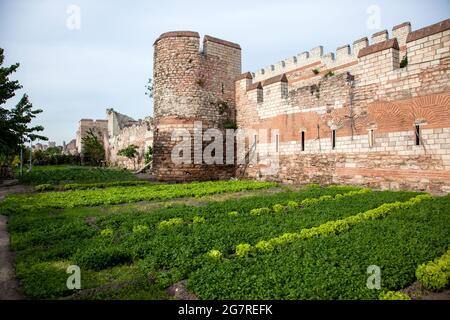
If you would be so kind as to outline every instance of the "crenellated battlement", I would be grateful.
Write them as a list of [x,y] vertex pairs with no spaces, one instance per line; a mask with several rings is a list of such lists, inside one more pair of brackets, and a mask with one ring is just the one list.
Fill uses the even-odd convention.
[[[236,123],[239,128],[268,129],[275,137],[270,144],[256,139],[256,153],[273,152],[279,156],[279,170],[272,176],[262,178],[291,183],[314,182],[324,184],[356,184],[385,189],[407,189],[450,193],[450,86],[449,81],[450,47],[450,19],[413,31],[408,21],[393,27],[391,32],[383,30],[339,47],[333,52],[324,52],[320,46],[269,66],[254,73],[245,73],[236,78]],[[261,179],[261,173],[266,164],[262,163],[249,166],[246,172],[247,177]]]
[[[185,164],[177,167],[171,160],[171,151],[176,142],[171,139],[173,132],[181,127],[193,132],[195,128],[195,122],[199,121],[211,127],[224,129],[225,125],[235,123],[235,78],[241,74],[241,48],[238,44],[207,35],[202,39],[202,46],[199,33],[188,31],[177,31],[162,34],[154,43],[154,87],[153,91],[155,126],[153,172],[158,179],[183,180],[199,180],[212,178],[205,173],[208,167],[203,165]],[[229,179],[233,168],[225,166],[219,169],[214,169],[216,174]]]
[[[276,63],[257,70],[251,74],[255,81],[261,81],[283,73],[287,73],[314,64],[323,66],[323,68],[335,68],[358,60],[358,54],[360,50],[374,44],[386,41],[390,39],[388,30],[383,30],[372,34],[370,42],[366,36],[353,42],[352,46],[346,44],[338,47],[335,52],[324,53],[322,45],[283,60]],[[411,31],[411,26],[410,22],[406,22],[392,27],[392,38],[396,38],[398,42],[401,51],[406,51],[406,40]]]
[[[267,130],[276,136],[273,148],[255,136],[255,150],[259,155],[266,150],[279,155],[279,170],[273,178],[260,175],[267,163],[250,164],[241,175],[253,178],[292,182],[314,181],[320,183],[359,184],[382,188],[403,188],[422,190],[450,191],[450,89],[449,83],[450,43],[450,19],[413,31],[409,22],[400,23],[390,30],[383,30],[340,46],[333,52],[325,52],[321,45],[251,73],[241,73],[241,47],[235,43],[208,36],[201,39],[198,33],[187,31],[164,33],[156,40],[154,59],[154,100],[155,122],[153,171],[156,178],[163,180],[194,180],[227,178],[240,173],[240,166],[208,165],[201,161],[176,165],[170,159],[177,142],[171,138],[173,131],[182,128],[191,134],[207,128],[215,128],[222,132],[232,126],[240,129]],[[206,150],[207,145],[196,144],[199,151]]]

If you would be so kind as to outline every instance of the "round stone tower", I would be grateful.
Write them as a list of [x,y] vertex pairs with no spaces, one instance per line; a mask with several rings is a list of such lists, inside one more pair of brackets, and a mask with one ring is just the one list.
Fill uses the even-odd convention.
[[[194,138],[194,131],[202,133],[211,128],[216,128],[223,131],[233,125],[235,121],[235,80],[241,73],[241,50],[240,45],[208,36],[204,37],[202,50],[200,46],[199,33],[189,31],[176,31],[162,34],[154,43],[154,86],[153,91],[155,124],[153,173],[159,180],[176,181],[208,180],[228,178],[234,174],[234,165],[217,163],[207,164],[202,158],[203,150],[209,143]],[[190,154],[186,154],[186,149],[182,152],[183,163],[174,160],[173,148],[180,144],[180,139],[174,138],[174,130],[189,132],[191,145]],[[189,142],[185,133],[182,138],[186,147]]]

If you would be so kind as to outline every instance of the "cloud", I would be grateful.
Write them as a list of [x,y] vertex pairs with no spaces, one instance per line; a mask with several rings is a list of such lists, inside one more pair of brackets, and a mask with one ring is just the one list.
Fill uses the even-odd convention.
[[[153,50],[152,44],[161,33],[173,30],[192,30],[240,43],[243,49],[243,71],[253,71],[322,44],[327,52],[363,36],[370,36],[373,31],[366,28],[367,7],[373,4],[379,5],[382,10],[381,27],[389,29],[394,25],[409,20],[415,29],[446,19],[450,8],[449,1],[373,1],[369,0],[359,1],[258,1],[254,0],[240,1],[155,1],[57,0],[25,1],[1,0],[0,5],[0,44],[5,47],[6,59],[5,64],[20,62],[21,66],[15,77],[20,80],[35,106],[42,107],[45,111],[37,121],[45,126],[47,135],[58,143],[74,138],[78,120],[82,118],[105,118],[105,108],[112,107],[135,118],[142,118],[152,113],[152,103],[144,93],[147,79],[152,76]],[[79,5],[81,12],[81,29],[71,31],[66,27],[67,5]]]

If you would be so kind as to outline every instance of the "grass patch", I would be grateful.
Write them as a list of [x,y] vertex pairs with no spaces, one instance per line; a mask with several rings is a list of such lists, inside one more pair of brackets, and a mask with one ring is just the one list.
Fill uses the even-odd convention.
[[41,184],[51,184],[55,185],[71,183],[89,183],[111,181],[137,180],[134,174],[129,171],[121,169],[104,168],[81,166],[72,166],[63,165],[59,166],[35,166],[30,172],[24,171],[22,176],[16,174],[20,182],[26,184],[40,185]]
[[189,286],[199,296],[204,299],[379,299],[380,290],[371,290],[366,287],[368,266],[376,265],[381,268],[382,290],[387,291],[402,289],[415,281],[415,272],[418,265],[440,256],[445,252],[450,239],[450,196],[428,201],[424,201],[411,208],[400,208],[382,220],[370,220],[361,222],[348,231],[337,235],[330,235],[303,240],[278,248],[272,252],[251,257],[218,261],[210,260],[190,275]]
[[[91,208],[79,208],[59,210],[43,208],[14,214],[10,217],[9,226],[12,237],[11,247],[16,251],[17,273],[26,294],[32,298],[50,298],[67,296],[73,293],[64,287],[68,276],[64,270],[71,264],[80,265],[82,274],[82,288],[91,288],[131,280],[130,284],[124,287],[91,292],[85,297],[89,299],[156,298],[165,298],[164,289],[178,281],[187,278],[198,268],[207,268],[211,261],[226,259],[233,254],[235,246],[242,242],[254,243],[280,234],[314,226],[376,207],[386,202],[405,201],[416,194],[409,192],[371,192],[352,197],[339,197],[332,201],[321,201],[304,208],[296,207],[287,207],[280,213],[255,216],[250,214],[252,209],[263,207],[271,208],[276,204],[286,205],[293,200],[300,204],[304,199],[344,193],[356,189],[347,187],[335,187],[323,188],[311,187],[297,191],[286,191],[270,195],[266,194],[247,198],[208,203],[200,207],[176,205],[151,211],[139,211],[129,206],[111,206]],[[160,222],[181,219],[181,224],[174,223],[169,227],[159,228]],[[219,259],[214,255],[207,255],[212,250],[219,250],[225,254]],[[135,190],[142,187],[127,187]],[[230,211],[238,214],[229,215]]]

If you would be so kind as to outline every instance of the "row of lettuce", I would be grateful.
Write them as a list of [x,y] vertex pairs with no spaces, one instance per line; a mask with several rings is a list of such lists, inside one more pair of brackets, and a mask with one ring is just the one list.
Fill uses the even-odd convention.
[[[299,243],[316,239],[323,241],[331,237],[314,237],[287,245],[275,246],[272,252],[263,251],[256,255],[251,254],[237,259],[212,259],[206,254],[214,249],[216,253],[225,257],[236,256],[236,243],[258,243],[264,240],[276,238],[285,233],[295,233],[299,230],[314,228],[327,222],[346,218],[381,206],[385,203],[404,202],[418,194],[410,192],[372,192],[362,189],[347,187],[320,188],[312,186],[297,192],[284,192],[241,199],[209,203],[205,206],[197,207],[177,205],[155,210],[148,214],[127,206],[121,206],[112,211],[107,208],[68,209],[58,212],[57,216],[48,211],[30,211],[10,217],[13,249],[17,250],[18,276],[25,285],[26,293],[32,297],[42,298],[55,297],[69,294],[64,282],[60,283],[51,280],[57,278],[66,279],[65,270],[53,267],[62,263],[79,265],[85,274],[99,275],[128,264],[133,270],[137,268],[158,287],[164,288],[183,279],[188,279],[191,289],[202,298],[227,298],[228,294],[223,287],[216,288],[212,278],[204,274],[209,267],[220,270],[229,263],[239,269],[244,261],[270,256],[274,259],[287,262],[297,273],[289,277],[279,279],[281,284],[302,274],[304,270],[298,269],[298,255],[292,264],[284,252]],[[275,278],[275,269],[264,274],[255,273],[247,275],[261,284]],[[265,297],[263,291],[255,290],[247,297]],[[269,208],[269,212],[256,214],[252,209]],[[280,290],[274,290],[274,298],[281,298]],[[310,290],[309,298],[322,298]],[[430,259],[421,257],[420,263]],[[202,278],[204,283],[197,282],[198,277]],[[199,276],[197,270],[203,270]],[[315,277],[312,270],[310,276]],[[340,234],[343,236],[351,231]],[[393,274],[388,277],[398,276]]]
[[[243,257],[252,252],[258,252],[273,251],[275,246],[287,244],[297,240],[301,240],[311,238],[317,236],[321,236],[331,234],[338,234],[348,230],[354,225],[366,220],[383,218],[393,211],[391,210],[402,208],[409,208],[425,200],[432,200],[433,198],[428,194],[422,194],[408,200],[409,201],[401,202],[385,203],[378,207],[352,216],[337,220],[329,221],[319,226],[305,229],[303,229],[299,232],[295,233],[285,233],[280,236],[272,238],[268,240],[262,240],[253,246],[247,243],[237,245],[235,253],[236,257]],[[365,190],[360,190],[362,191],[351,192],[352,195],[363,194]],[[349,196],[345,194],[340,196],[342,197]]]
[[10,195],[0,203],[0,214],[8,214],[21,213],[32,210],[51,208],[70,208],[86,206],[94,206],[135,202],[142,201],[164,200],[185,197],[200,197],[219,193],[234,192],[249,190],[265,189],[278,186],[272,182],[242,181],[235,181],[220,181],[200,182],[185,184],[168,184],[136,185],[131,188],[118,186],[101,189],[85,190],[76,190],[64,192],[49,192],[19,195]]
[[99,189],[107,188],[112,187],[125,187],[136,186],[151,185],[154,184],[148,181],[138,180],[128,180],[124,181],[101,182],[93,183],[69,183],[61,185],[47,184],[41,184],[34,186],[34,190],[38,192],[59,190],[60,191],[76,190]]

